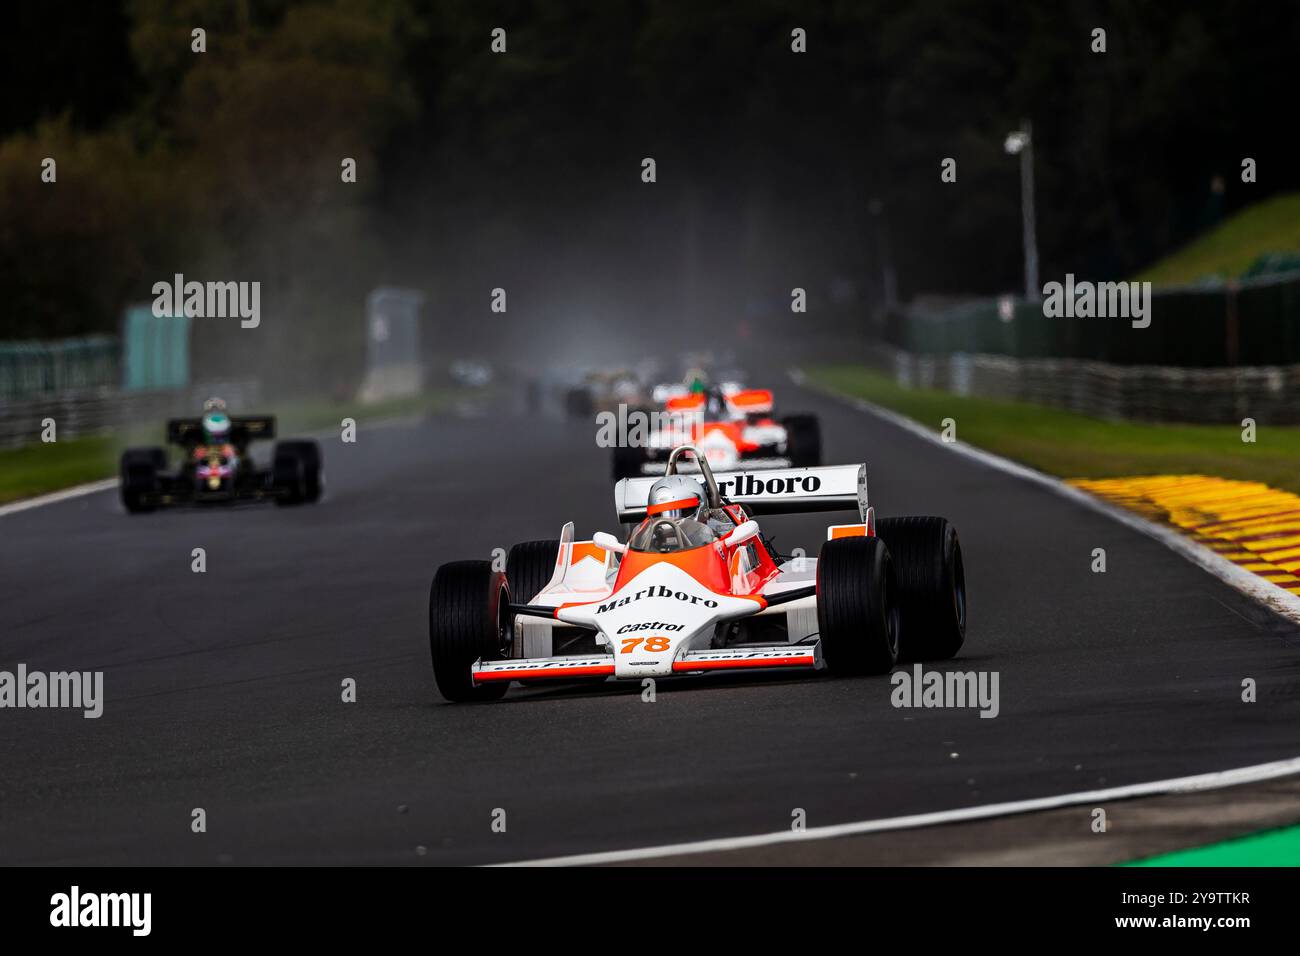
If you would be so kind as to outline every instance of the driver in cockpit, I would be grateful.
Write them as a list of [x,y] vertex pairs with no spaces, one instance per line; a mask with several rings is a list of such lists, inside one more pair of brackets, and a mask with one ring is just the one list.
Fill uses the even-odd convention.
[[649,490],[647,504],[647,517],[629,539],[629,546],[632,550],[666,553],[689,549],[712,543],[736,526],[725,510],[706,508],[704,491],[699,481],[684,475],[670,475],[656,480]]

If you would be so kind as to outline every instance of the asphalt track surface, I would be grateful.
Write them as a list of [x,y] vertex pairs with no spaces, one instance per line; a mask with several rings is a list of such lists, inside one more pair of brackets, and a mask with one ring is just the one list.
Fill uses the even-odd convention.
[[[426,611],[429,580],[439,562],[489,556],[517,541],[554,536],[572,518],[580,535],[616,530],[606,453],[592,448],[594,426],[500,415],[361,429],[358,444],[324,443],[328,490],[317,507],[187,510],[128,518],[110,491],[0,517],[0,669],[104,670],[106,710],[98,721],[67,710],[0,710],[0,862],[65,864],[488,863],[787,830],[795,807],[805,810],[808,827],[1079,791],[1243,766],[1300,755],[1300,630],[1149,539],[1100,515],[840,404],[784,385],[785,406],[822,415],[828,463],[866,461],[877,514],[944,513],[958,525],[965,553],[972,621],[964,653],[947,667],[999,671],[1001,712],[893,709],[887,678],[753,676],[661,681],[656,702],[642,703],[639,686],[513,690],[499,704],[445,705],[437,695],[428,665]],[[816,550],[831,516],[768,519],[779,548]],[[1240,702],[1244,677],[1258,681],[1258,703]],[[192,548],[206,548],[207,573],[191,572]],[[191,810],[206,810],[207,833],[191,833]],[[1107,549],[1107,573],[1089,571],[1096,547]],[[357,703],[341,702],[341,681],[357,680]],[[506,810],[506,833],[491,828],[495,809]]]

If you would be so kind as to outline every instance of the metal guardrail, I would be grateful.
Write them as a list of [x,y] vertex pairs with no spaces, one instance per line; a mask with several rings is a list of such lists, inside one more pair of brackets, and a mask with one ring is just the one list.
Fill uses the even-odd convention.
[[998,299],[983,299],[941,308],[914,307],[894,310],[886,316],[884,337],[890,346],[916,354],[970,354],[1001,355],[1021,359],[1071,359],[1125,366],[1144,365],[1203,369],[1239,366],[1276,366],[1300,364],[1300,274],[1288,273],[1207,285],[1152,289],[1149,328],[1134,328],[1125,317],[1045,317],[1041,301],[1015,300],[1008,311],[1000,311]]
[[224,396],[232,408],[259,411],[255,407],[260,398],[260,389],[255,381],[208,383],[187,389],[156,391],[124,391],[113,388],[73,390],[18,400],[0,400],[0,447],[13,447],[40,443],[44,420],[51,419],[56,423],[58,441],[86,435],[106,434],[123,428],[157,424],[157,444],[163,444],[165,418],[197,414],[205,398],[212,394]]
[[1030,359],[984,354],[925,355],[889,349],[877,359],[892,370],[895,380],[904,386],[949,391],[955,394],[1020,401],[1055,407],[1103,419],[1237,425],[1247,416],[1265,424],[1300,424],[1300,364],[1222,368],[1188,368],[1161,366],[1129,366],[1074,359]]

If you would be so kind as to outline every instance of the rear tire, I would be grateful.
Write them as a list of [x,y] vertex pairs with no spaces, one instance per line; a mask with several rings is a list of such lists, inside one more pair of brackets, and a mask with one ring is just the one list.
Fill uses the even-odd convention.
[[625,478],[642,477],[643,463],[646,459],[644,450],[639,447],[627,447],[617,446],[613,449],[612,474],[614,482]]
[[894,574],[889,550],[883,542],[873,536],[830,540],[822,546],[817,565],[817,611],[822,650],[827,666],[837,674],[883,674],[889,672],[898,660],[899,634],[898,610],[894,597]]
[[321,491],[321,455],[318,443],[310,440],[293,440],[275,443],[273,459],[273,482],[282,492],[276,499],[277,504],[289,505],[314,502],[319,499]]
[[128,449],[121,455],[120,466],[121,481],[120,488],[121,500],[128,513],[145,513],[153,510],[157,506],[147,499],[160,491],[159,475],[166,467],[167,459],[165,450],[157,447]]
[[555,570],[560,546],[559,539],[524,542],[514,545],[507,554],[506,569],[507,582],[512,599],[518,603],[530,603],[550,580]]
[[787,457],[791,460],[791,467],[818,467],[821,463],[821,437],[819,420],[813,415],[801,414],[788,416],[782,423],[787,433]]
[[908,516],[877,520],[876,532],[893,556],[901,618],[901,660],[910,662],[947,659],[955,656],[964,643],[967,607],[962,552],[955,527],[943,517]]
[[509,590],[504,573],[493,571],[488,561],[463,561],[445,564],[438,569],[432,581],[429,605],[429,634],[432,670],[438,690],[446,700],[453,702],[490,701],[500,699],[507,691],[509,682],[503,681],[475,686],[470,668],[476,660],[502,660],[509,654]]

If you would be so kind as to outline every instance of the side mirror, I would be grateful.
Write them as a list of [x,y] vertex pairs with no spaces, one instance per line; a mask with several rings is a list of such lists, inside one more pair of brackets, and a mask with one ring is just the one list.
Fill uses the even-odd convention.
[[753,520],[747,520],[728,533],[723,540],[725,545],[729,547],[739,546],[759,534],[760,528],[757,522]]
[[606,532],[596,532],[593,536],[593,543],[598,547],[604,550],[620,554],[626,552],[626,545],[622,543],[613,535]]

